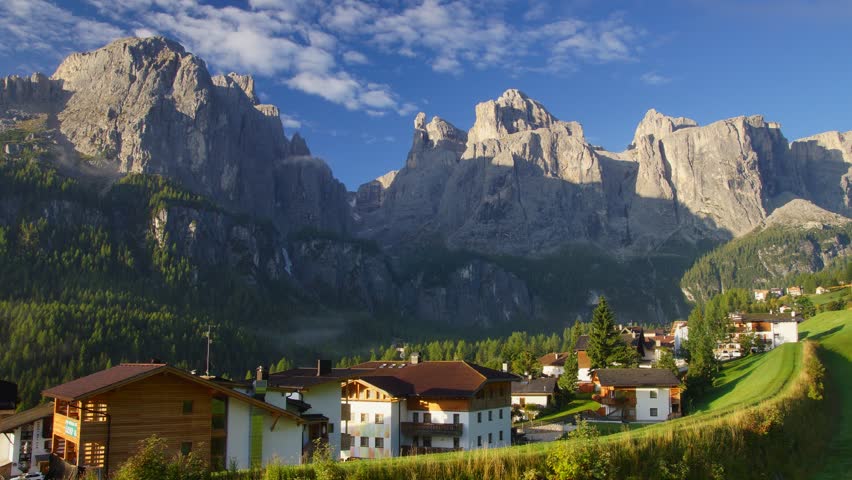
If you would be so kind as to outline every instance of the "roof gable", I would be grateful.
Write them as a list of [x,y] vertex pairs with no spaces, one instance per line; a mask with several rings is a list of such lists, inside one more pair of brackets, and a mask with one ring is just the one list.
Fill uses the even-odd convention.
[[680,385],[680,381],[671,371],[666,369],[644,368],[626,368],[622,369],[614,368],[596,370],[594,374],[598,384],[603,386],[620,387],[672,387]]
[[377,368],[362,375],[361,380],[385,391],[395,397],[408,396],[431,397],[471,397],[487,383],[504,381],[508,382],[517,379],[516,375],[492,369],[463,361],[427,361],[398,368]]

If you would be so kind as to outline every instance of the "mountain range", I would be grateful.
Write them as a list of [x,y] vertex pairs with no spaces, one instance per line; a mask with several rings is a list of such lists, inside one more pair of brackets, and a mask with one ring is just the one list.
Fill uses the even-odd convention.
[[[530,324],[559,326],[585,315],[598,294],[607,294],[624,322],[664,322],[687,314],[687,302],[679,286],[682,275],[703,252],[768,225],[776,211],[787,211],[781,222],[798,228],[820,215],[852,216],[852,133],[828,132],[789,143],[778,124],[757,115],[732,118],[701,126],[689,118],[667,116],[651,108],[638,125],[631,145],[615,153],[588,142],[580,122],[558,120],[545,107],[518,90],[509,89],[497,99],[477,104],[474,124],[467,132],[438,117],[415,116],[411,149],[402,166],[348,193],[323,161],[313,156],[301,135],[286,136],[276,106],[261,104],[250,75],[210,75],[203,61],[172,40],[154,37],[120,39],[96,51],[68,56],[52,76],[7,77],[0,80],[0,114],[14,127],[16,117],[41,116],[52,143],[42,161],[104,194],[116,180],[135,174],[159,175],[208,200],[214,208],[169,204],[152,212],[144,235],[188,262],[192,269],[229,268],[238,271],[248,286],[281,281],[302,301],[337,310],[391,315],[427,325],[522,328]],[[12,202],[0,208],[0,226],[14,227],[21,214]],[[97,222],[64,204],[68,222]],[[810,227],[827,228],[824,221]]]

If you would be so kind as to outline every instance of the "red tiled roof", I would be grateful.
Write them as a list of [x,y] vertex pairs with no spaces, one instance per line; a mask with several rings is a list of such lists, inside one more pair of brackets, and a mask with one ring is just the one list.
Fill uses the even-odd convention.
[[569,356],[569,352],[556,352],[550,353],[544,355],[538,359],[539,363],[543,366],[551,366],[560,367],[564,366],[566,360]]
[[103,389],[121,384],[128,383],[137,377],[146,376],[166,367],[166,364],[158,363],[150,363],[148,364],[123,364],[85,376],[43,391],[42,395],[70,401],[82,399]]
[[485,383],[500,381],[511,381],[519,378],[515,375],[462,361],[427,361],[395,368],[377,368],[361,376],[360,379],[377,387],[394,396],[447,397],[472,397]]

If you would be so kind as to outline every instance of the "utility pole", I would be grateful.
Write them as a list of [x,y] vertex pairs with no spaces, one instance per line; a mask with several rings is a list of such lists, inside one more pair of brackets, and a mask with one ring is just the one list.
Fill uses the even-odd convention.
[[207,346],[206,365],[205,376],[210,376],[210,347],[212,343],[212,330],[216,326],[207,323],[207,331],[203,335],[207,340]]

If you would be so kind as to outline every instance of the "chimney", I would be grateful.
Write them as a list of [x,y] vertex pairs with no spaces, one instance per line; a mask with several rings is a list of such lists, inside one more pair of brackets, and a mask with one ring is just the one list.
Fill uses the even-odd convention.
[[508,364],[507,362],[503,362],[502,365],[502,371],[504,372],[508,372]]
[[268,375],[263,366],[261,364],[256,370],[256,378],[253,384],[253,398],[261,400],[265,400],[265,394],[267,390],[268,384],[268,380],[267,382]]
[[410,363],[413,364],[417,364],[421,362],[421,357],[420,352],[415,352],[411,354],[410,359]]
[[266,379],[267,377],[267,373],[262,365],[257,367],[256,372],[256,380],[261,381]]
[[317,376],[327,375],[331,373],[331,361],[327,360],[319,359],[317,362]]
[[558,360],[559,358],[559,353],[554,353],[554,360]]

